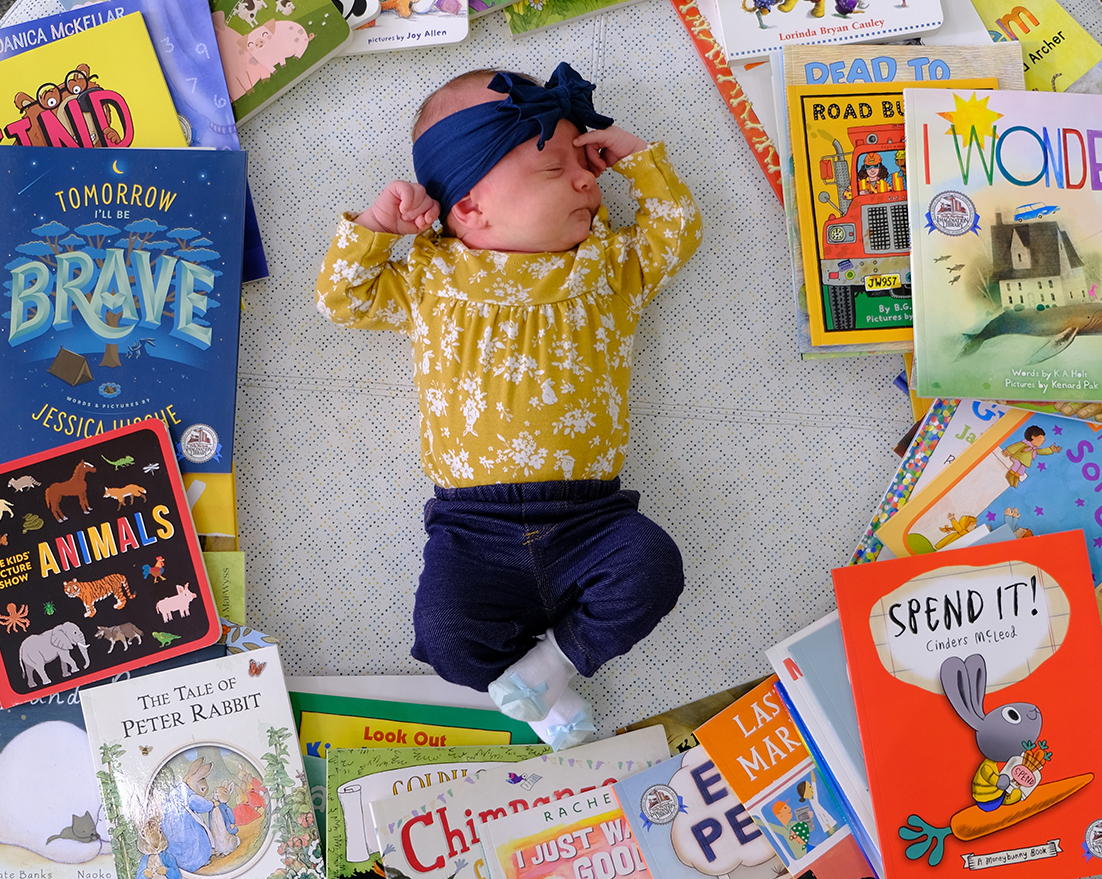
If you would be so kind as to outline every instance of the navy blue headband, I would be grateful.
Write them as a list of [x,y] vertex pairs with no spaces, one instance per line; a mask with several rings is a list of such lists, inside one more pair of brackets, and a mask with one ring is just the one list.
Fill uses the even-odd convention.
[[537,136],[540,150],[561,119],[568,119],[583,133],[589,127],[600,129],[609,127],[614,120],[595,112],[591,97],[595,85],[583,79],[564,61],[556,68],[545,87],[513,73],[497,73],[487,88],[507,95],[504,100],[477,104],[446,117],[425,130],[413,145],[413,157],[417,179],[441,206],[440,219],[445,219],[453,206],[460,200],[511,150]]

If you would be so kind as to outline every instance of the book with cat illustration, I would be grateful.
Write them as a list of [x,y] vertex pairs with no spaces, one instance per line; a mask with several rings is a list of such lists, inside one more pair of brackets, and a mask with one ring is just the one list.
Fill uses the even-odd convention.
[[154,418],[0,465],[0,588],[4,589],[0,622],[0,706],[6,707],[44,697],[181,654],[215,642],[222,631],[166,427]]
[[116,876],[223,876],[323,879],[322,852],[310,791],[299,752],[278,647],[268,646],[82,691],[81,704],[112,843]]
[[[114,867],[109,834],[81,708],[81,687],[0,711],[0,875],[62,879],[92,879],[112,875]],[[136,675],[225,656],[228,648],[220,642],[127,674]],[[90,687],[111,685],[105,681],[86,685]]]

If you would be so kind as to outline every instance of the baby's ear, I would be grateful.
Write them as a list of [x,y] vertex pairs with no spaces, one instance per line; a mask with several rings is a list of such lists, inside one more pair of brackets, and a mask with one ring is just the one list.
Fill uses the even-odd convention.
[[460,200],[454,204],[448,218],[450,225],[467,230],[472,230],[485,228],[486,221],[478,205],[469,193]]

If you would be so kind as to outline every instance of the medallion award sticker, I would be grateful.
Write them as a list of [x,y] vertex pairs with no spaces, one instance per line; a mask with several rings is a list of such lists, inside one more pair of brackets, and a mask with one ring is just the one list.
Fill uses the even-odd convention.
[[1084,855],[1089,860],[1092,856],[1095,858],[1102,858],[1102,820],[1096,820],[1089,825],[1085,834],[1084,845]]
[[216,457],[220,449],[217,433],[208,425],[201,423],[197,423],[187,428],[182,434],[179,446],[180,452],[189,462],[197,464],[205,463]]
[[950,236],[960,236],[972,231],[978,234],[979,219],[974,202],[967,196],[957,191],[946,191],[936,195],[931,201],[926,217],[928,232],[936,230]]
[[661,825],[671,823],[683,807],[681,799],[674,788],[666,784],[655,784],[645,790],[640,798],[641,813],[646,825],[657,824]]

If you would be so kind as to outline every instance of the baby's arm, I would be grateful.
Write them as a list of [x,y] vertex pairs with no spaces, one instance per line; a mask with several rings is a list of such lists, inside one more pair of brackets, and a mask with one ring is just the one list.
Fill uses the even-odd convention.
[[573,145],[584,147],[590,167],[595,176],[599,176],[603,171],[619,162],[622,158],[647,148],[648,143],[635,135],[613,125],[605,129],[596,129],[588,131],[574,139]]
[[355,222],[374,232],[403,235],[425,232],[439,216],[440,208],[438,202],[431,198],[420,184],[400,180],[389,183],[370,207],[355,218]]

